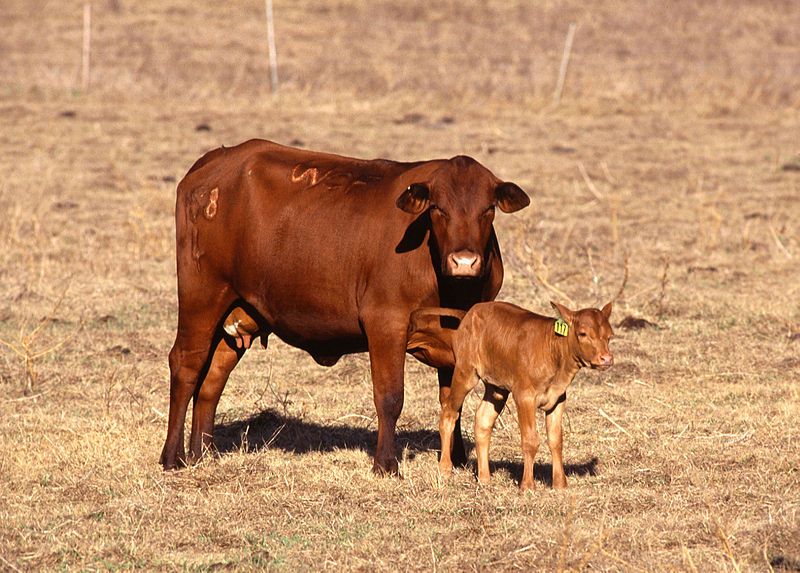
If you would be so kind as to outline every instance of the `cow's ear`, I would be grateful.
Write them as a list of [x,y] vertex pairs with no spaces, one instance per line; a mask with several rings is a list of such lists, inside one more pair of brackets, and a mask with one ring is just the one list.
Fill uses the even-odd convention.
[[511,182],[503,182],[497,186],[495,193],[497,204],[503,212],[512,213],[522,209],[530,204],[530,197],[518,186]]
[[605,318],[607,320],[609,320],[612,310],[612,302],[609,302],[602,308],[601,313]]
[[557,302],[551,301],[551,305],[556,311],[562,319],[571,324],[573,323],[574,319],[574,312],[563,305]]
[[409,186],[398,198],[396,202],[396,206],[407,213],[418,214],[424,211],[429,206],[430,192],[427,186],[421,183],[414,183]]

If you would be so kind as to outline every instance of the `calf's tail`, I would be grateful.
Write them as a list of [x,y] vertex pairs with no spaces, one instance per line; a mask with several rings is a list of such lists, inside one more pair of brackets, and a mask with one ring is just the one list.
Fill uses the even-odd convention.
[[452,342],[454,334],[466,312],[462,310],[432,307],[423,307],[412,312],[409,320],[407,352],[424,364],[437,368],[455,368],[455,359]]

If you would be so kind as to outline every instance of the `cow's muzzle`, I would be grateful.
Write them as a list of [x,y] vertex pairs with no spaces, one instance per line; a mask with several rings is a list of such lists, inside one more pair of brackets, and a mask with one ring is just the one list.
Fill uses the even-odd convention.
[[446,275],[454,277],[474,278],[481,275],[483,265],[481,256],[474,252],[469,250],[461,250],[452,253],[447,257],[444,271]]

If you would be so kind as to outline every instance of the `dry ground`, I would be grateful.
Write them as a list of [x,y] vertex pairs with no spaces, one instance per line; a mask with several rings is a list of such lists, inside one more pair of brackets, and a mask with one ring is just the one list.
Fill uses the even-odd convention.
[[[800,570],[800,233],[800,9],[796,2],[599,2],[439,2],[275,0],[282,82],[279,96],[267,93],[261,2],[94,1],[93,78],[88,94],[77,89],[82,3],[5,0],[0,7],[0,418],[0,570],[312,570]],[[164,474],[157,463],[166,425],[168,353],[174,334],[176,308],[172,219],[175,183],[201,152],[256,136],[355,156],[412,159],[469,154],[531,192],[533,207],[496,223],[508,272],[501,298],[544,312],[551,298],[588,306],[618,296],[613,323],[633,315],[658,325],[638,330],[618,327],[617,366],[605,374],[582,372],[570,392],[565,450],[570,487],[564,494],[548,488],[549,453],[539,453],[539,490],[521,497],[516,490],[522,459],[513,406],[503,415],[493,443],[494,481],[477,488],[472,465],[444,484],[437,477],[436,386],[434,373],[408,359],[405,410],[400,421],[404,480],[375,478],[369,470],[376,428],[366,356],[347,357],[330,370],[277,341],[249,352],[230,380],[217,414],[219,455],[191,469]],[[549,106],[568,23],[579,22],[563,104]],[[468,438],[477,397],[471,396],[464,411]]]

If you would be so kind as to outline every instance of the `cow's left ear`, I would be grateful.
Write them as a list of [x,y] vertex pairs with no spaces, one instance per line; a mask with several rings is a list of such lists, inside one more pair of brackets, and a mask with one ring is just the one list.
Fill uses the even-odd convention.
[[422,212],[428,207],[430,198],[430,192],[427,186],[421,183],[414,183],[409,186],[398,198],[396,202],[396,206],[407,213],[418,214]]
[[518,186],[511,182],[503,182],[497,186],[495,193],[497,204],[503,212],[512,213],[527,207],[530,203],[530,197]]
[[563,305],[554,301],[551,301],[550,304],[555,309],[562,319],[571,324],[574,322],[575,314],[574,312]]

